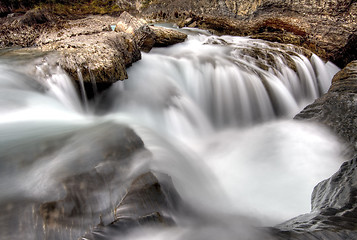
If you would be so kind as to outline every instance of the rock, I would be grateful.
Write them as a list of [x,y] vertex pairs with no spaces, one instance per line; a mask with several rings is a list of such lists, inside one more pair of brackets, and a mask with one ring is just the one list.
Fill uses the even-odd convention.
[[295,116],[295,119],[315,121],[323,124],[327,126],[347,143],[349,147],[349,151],[351,155],[357,154],[357,121],[356,117],[357,107],[357,60],[350,63],[343,69],[334,76],[331,87],[327,93],[308,106],[301,112]]
[[357,178],[357,157],[344,163],[339,170],[333,176],[328,179],[323,181],[316,186],[312,194],[312,208],[311,213],[299,216],[275,227],[278,229],[275,233],[280,237],[277,239],[355,239],[357,236],[356,228],[357,230],[357,205],[356,201],[357,195],[357,190],[356,186]]
[[286,43],[292,43],[306,48],[312,51],[318,55],[333,62],[342,68],[348,63],[357,58],[357,51],[355,47],[357,39],[357,20],[357,2],[352,0],[310,1],[303,1],[293,0],[289,1],[279,0],[254,0],[250,1],[238,0],[213,1],[203,0],[192,2],[185,0],[171,1],[158,0],[156,1],[150,1],[146,4],[139,5],[137,9],[143,16],[160,20],[173,21],[177,22],[180,27],[185,26],[195,26],[212,30],[219,34],[241,35],[245,36],[249,35],[258,38]]
[[157,47],[165,47],[182,42],[187,38],[187,34],[179,32],[179,31],[162,27],[154,26],[150,26],[150,29],[154,32],[155,36],[155,42],[154,46]]
[[164,177],[166,181],[161,184],[158,179],[152,172],[148,172],[136,178],[132,183],[125,196],[119,205],[116,210],[115,217],[116,221],[118,221],[122,218],[137,218],[158,212],[162,215],[167,214],[177,209],[178,194],[175,189],[170,178],[166,175],[161,175],[161,177]]
[[[62,175],[61,185],[64,193],[62,198],[43,203],[39,207],[39,214],[43,222],[42,224],[46,230],[46,236],[51,239],[57,239],[61,232],[70,229],[78,234],[78,237],[91,227],[96,225],[101,222],[107,224],[113,221],[113,213],[116,204],[125,196],[126,190],[130,182],[131,177],[129,172],[134,157],[150,157],[150,155],[144,147],[142,140],[130,129],[124,126],[111,123],[104,123],[104,124],[80,131],[73,135],[71,139],[67,140],[69,143],[73,142],[77,142],[76,147],[78,154],[74,154],[72,168]],[[67,148],[69,152],[71,147],[69,144]],[[78,163],[77,169],[74,163]]]
[[171,45],[182,42],[187,38],[187,35],[178,31],[171,29],[161,27],[153,26],[149,26],[145,20],[136,18],[124,11],[120,16],[115,30],[120,32],[124,32],[132,35],[141,50],[145,52],[149,52],[153,47],[163,47]]
[[36,41],[36,45],[43,51],[54,51],[59,55],[58,62],[69,74],[78,83],[83,80],[88,97],[94,96],[92,83],[94,80],[99,91],[105,90],[113,83],[119,80],[123,80],[127,78],[126,68],[130,66],[133,62],[137,61],[141,58],[141,54],[133,37],[129,34],[111,31],[108,27],[108,23],[115,21],[115,18],[107,16],[92,16],[82,19],[62,22],[51,29],[41,34]]
[[40,8],[36,8],[28,11],[22,16],[20,18],[19,24],[25,24],[29,26],[38,24],[42,24],[50,22],[52,22],[55,18],[56,17],[51,14],[50,14],[48,9]]
[[350,148],[349,155],[355,155],[352,160],[345,162],[337,172],[328,179],[321,182],[314,188],[311,199],[311,213],[306,214],[299,216],[277,226],[272,232],[279,239],[353,239],[357,238],[357,205],[356,201],[357,195],[357,161],[356,140],[357,128],[355,115],[357,111],[357,61],[353,61],[334,76],[331,87],[327,93],[306,108],[294,118],[320,122],[330,128],[349,144]]
[[127,33],[132,35],[134,38],[139,47],[139,49],[145,52],[149,52],[151,50],[155,43],[155,35],[145,20],[136,18],[132,16],[128,13],[127,12],[123,12],[120,16],[115,30],[118,31]]
[[[10,179],[19,179],[19,185],[24,185],[29,188],[26,193],[16,192],[2,198],[0,205],[1,214],[0,218],[2,230],[2,239],[77,239],[99,223],[101,218],[103,223],[108,224],[114,221],[114,209],[124,196],[133,179],[146,170],[139,171],[133,177],[131,167],[136,159],[145,159],[151,157],[150,153],[145,149],[142,140],[127,126],[107,121],[100,124],[91,124],[68,131],[55,133],[49,136],[45,135],[36,137],[27,143],[23,142],[21,149],[15,147],[1,154],[2,159],[7,162],[2,164],[3,168],[2,174],[11,169],[11,173],[6,173]],[[15,186],[12,182],[3,182],[2,190]],[[33,178],[39,179],[33,182]]]
[[[116,209],[115,214],[115,220],[109,225],[100,224],[90,233],[87,234],[80,239],[102,239],[103,237],[119,236],[124,235],[134,228],[141,228],[150,226],[165,227],[175,225],[175,221],[171,218],[171,214],[179,209],[181,205],[181,200],[173,185],[170,177],[165,174],[147,172],[137,177],[128,189],[126,194]],[[160,175],[159,179],[156,175]]]
[[[108,88],[113,83],[119,80],[123,80],[127,78],[126,68],[141,58],[140,50],[147,52],[154,46],[165,46],[184,41],[186,35],[177,31],[156,27],[149,27],[145,20],[135,18],[125,11],[119,18],[107,16],[89,16],[85,18],[73,20],[61,20],[42,10],[35,9],[28,12],[25,15],[9,20],[0,19],[3,23],[0,28],[1,38],[0,47],[9,47],[16,46],[27,47],[32,46],[44,52],[54,52],[58,58],[57,62],[75,81],[80,89],[83,83],[88,98],[92,98],[96,93],[96,91],[100,92]],[[117,22],[115,31],[111,30],[110,25]]]

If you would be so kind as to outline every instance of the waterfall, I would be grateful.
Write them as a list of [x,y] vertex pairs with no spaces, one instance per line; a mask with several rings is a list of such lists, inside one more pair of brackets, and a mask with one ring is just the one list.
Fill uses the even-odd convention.
[[[139,119],[146,119],[153,124],[157,123],[156,129],[167,126],[165,132],[172,132],[172,135],[180,135],[183,130],[185,135],[192,135],[192,131],[206,132],[210,129],[221,129],[235,127],[246,127],[280,118],[291,118],[320,95],[326,92],[333,76],[339,69],[332,64],[324,62],[313,53],[310,62],[296,47],[288,45],[278,45],[259,40],[253,40],[248,38],[225,36],[221,37],[201,35],[191,36],[187,42],[165,49],[155,49],[149,54],[143,54],[143,59],[129,69],[129,80],[115,84],[111,90],[111,96],[120,96],[112,111],[127,112],[131,114],[140,114]],[[163,112],[154,115],[155,121],[148,119],[147,112],[165,108]],[[179,118],[180,126],[174,124]],[[161,114],[161,119],[157,118]]]
[[[151,170],[168,174],[172,178],[174,185],[184,202],[195,211],[195,217],[187,216],[183,213],[172,216],[177,223],[177,227],[166,229],[149,228],[142,232],[132,232],[123,239],[137,239],[144,238],[163,239],[175,235],[177,239],[196,239],[218,238],[229,239],[244,233],[243,240],[255,235],[253,226],[271,226],[295,216],[309,211],[311,191],[314,186],[337,170],[341,162],[339,142],[327,130],[316,125],[289,120],[305,106],[327,91],[333,76],[338,70],[336,66],[296,47],[242,37],[214,36],[202,31],[196,31],[183,43],[166,48],[155,48],[149,53],[142,53],[142,60],[134,64],[128,70],[129,79],[115,84],[92,102],[81,101],[68,75],[58,66],[52,63],[52,56],[28,61],[22,69],[14,69],[16,62],[0,58],[0,208],[6,212],[0,219],[5,239],[41,239],[54,237],[58,239],[77,239],[101,221],[108,225],[113,219],[113,210],[119,202],[133,178],[143,172]],[[63,179],[90,172],[92,168],[97,172],[110,172],[114,177],[102,180],[104,185],[89,199],[82,199],[86,215],[58,225],[54,230],[48,229],[37,214],[41,202],[60,201],[65,197],[66,189],[63,185]],[[129,126],[140,136],[150,154],[145,151],[138,153],[122,162],[111,165],[101,161],[101,156],[111,159],[110,150],[128,136],[122,126]],[[103,234],[103,239],[117,239]],[[98,180],[87,183],[98,186]],[[95,78],[91,75],[92,82],[95,86]]]

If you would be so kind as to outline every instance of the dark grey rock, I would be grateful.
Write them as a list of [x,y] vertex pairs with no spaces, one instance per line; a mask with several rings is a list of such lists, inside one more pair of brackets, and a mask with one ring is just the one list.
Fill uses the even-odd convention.
[[323,181],[316,186],[312,194],[312,208],[311,213],[299,216],[277,226],[272,232],[279,239],[299,239],[303,240],[316,239],[355,239],[357,236],[357,189],[356,185],[357,179],[357,157],[344,163],[339,170],[333,176],[328,179]]
[[[170,177],[164,174],[148,172],[137,177],[128,189],[127,193],[118,206],[115,211],[115,219],[110,225],[99,224],[92,232],[85,235],[82,239],[88,239],[93,240],[106,239],[112,236],[121,236],[126,234],[133,229],[138,229],[151,226],[160,227],[165,227],[174,226],[175,223],[171,216],[182,207],[181,200],[172,183]],[[155,175],[160,175],[160,182],[158,179]]]
[[353,61],[335,75],[332,81],[332,84],[328,92],[313,103],[309,105],[301,112],[295,116],[295,119],[314,121],[321,123],[327,126],[349,145],[348,151],[350,155],[355,155],[357,152],[357,119],[356,115],[357,111],[357,61]]

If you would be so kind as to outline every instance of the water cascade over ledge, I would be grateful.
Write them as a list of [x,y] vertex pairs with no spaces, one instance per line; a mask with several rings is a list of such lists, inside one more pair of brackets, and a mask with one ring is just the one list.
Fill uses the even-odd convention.
[[[167,48],[154,49],[128,70],[129,79],[115,84],[94,101],[82,104],[70,79],[60,67],[49,64],[52,55],[40,60],[28,61],[24,69],[13,69],[18,60],[0,59],[0,135],[0,207],[5,213],[0,220],[5,239],[77,239],[99,222],[107,224],[114,220],[113,211],[125,194],[126,188],[135,177],[149,170],[167,174],[172,178],[174,186],[188,209],[194,209],[194,217],[178,212],[173,217],[178,226],[167,229],[147,229],[143,232],[132,232],[122,239],[147,239],[148,233],[152,239],[165,239],[174,235],[178,239],[214,239],[218,238],[231,239],[241,233],[244,240],[255,234],[252,226],[272,226],[293,217],[310,211],[310,197],[313,187],[336,171],[342,162],[340,143],[326,130],[316,125],[289,120],[305,106],[328,90],[333,75],[339,70],[336,66],[294,46],[277,44],[248,38],[225,36],[219,37],[203,32],[194,32],[186,42]],[[95,190],[94,198],[77,199],[85,214],[54,225],[54,230],[49,228],[38,214],[42,203],[53,203],[64,199],[69,185],[62,186],[72,176],[82,175],[86,177],[108,172],[111,178],[90,182]],[[124,156],[120,163],[115,163],[112,147],[127,140],[132,133],[121,126],[130,126],[142,140],[146,150],[137,142],[138,151],[132,156]],[[104,239],[118,239],[108,233],[101,233]],[[101,163],[102,155],[106,158]]]

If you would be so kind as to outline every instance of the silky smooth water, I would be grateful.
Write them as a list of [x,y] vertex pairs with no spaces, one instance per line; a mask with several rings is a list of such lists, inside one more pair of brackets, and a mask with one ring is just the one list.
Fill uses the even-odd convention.
[[[315,124],[290,120],[302,108],[327,91],[333,76],[339,69],[331,63],[323,61],[315,55],[309,55],[295,47],[246,38],[226,36],[219,37],[196,31],[186,42],[167,48],[154,49],[128,70],[129,79],[115,84],[94,102],[87,102],[83,105],[67,74],[59,67],[51,64],[51,56],[37,60],[28,60],[22,69],[17,69],[14,61],[0,60],[0,167],[0,202],[5,214],[0,217],[0,225],[4,239],[30,239],[37,238],[76,239],[102,219],[106,223],[110,223],[114,217],[112,213],[133,178],[143,172],[151,170],[168,174],[172,179],[175,187],[186,205],[195,210],[195,218],[178,213],[173,217],[177,223],[177,227],[166,229],[143,229],[131,232],[124,237],[131,239],[166,239],[173,236],[178,239],[230,239],[239,235],[241,239],[258,238],[261,233],[252,226],[271,226],[310,211],[310,195],[315,185],[335,172],[343,160],[340,155],[341,147],[333,135],[327,130]],[[62,179],[94,169],[101,169],[100,154],[106,152],[110,130],[123,125],[129,125],[140,137],[152,155],[138,154],[123,167],[113,168],[117,175],[98,192],[93,199],[86,200],[88,214],[71,222],[56,225],[55,234],[46,228],[38,215],[38,204],[63,199],[66,191],[61,186]],[[104,234],[104,238],[118,239],[114,236]],[[80,133],[76,138],[73,133]]]

